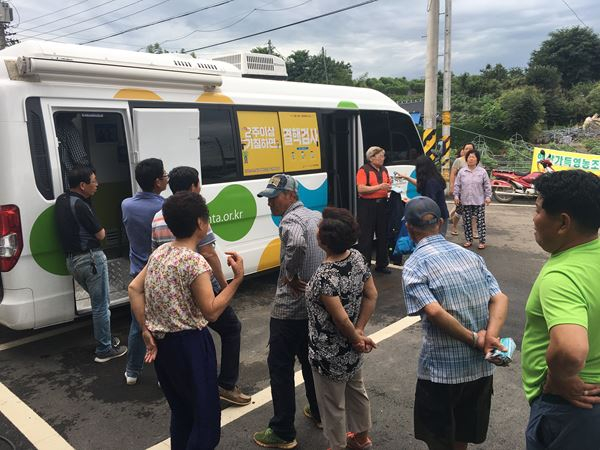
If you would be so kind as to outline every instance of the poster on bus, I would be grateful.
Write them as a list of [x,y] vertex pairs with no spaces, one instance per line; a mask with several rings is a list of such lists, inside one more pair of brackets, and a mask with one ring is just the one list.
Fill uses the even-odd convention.
[[546,158],[552,162],[552,168],[556,171],[560,170],[579,169],[585,170],[600,175],[600,155],[560,151],[551,149],[538,148],[534,148],[531,171],[536,173],[544,170],[537,162]]
[[242,158],[243,172],[244,176],[250,176],[283,172],[283,164],[281,140],[279,121],[277,112],[238,111],[237,113],[240,131],[240,137],[242,145]]
[[318,125],[316,113],[312,112],[279,112],[279,118],[283,143],[283,155],[285,171],[290,172],[314,170],[321,168],[321,155]]

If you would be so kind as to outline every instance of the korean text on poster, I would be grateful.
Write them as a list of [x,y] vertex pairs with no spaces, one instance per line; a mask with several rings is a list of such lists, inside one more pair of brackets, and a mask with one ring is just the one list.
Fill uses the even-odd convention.
[[291,172],[321,169],[321,154],[318,125],[316,113],[312,112],[279,112],[279,117],[283,142],[283,153],[285,172]]
[[242,160],[243,172],[245,176],[268,174],[283,172],[283,166],[281,140],[278,116],[276,112],[237,111],[240,130],[240,137],[242,145]]
[[550,149],[538,148],[534,148],[531,172],[539,172],[543,170],[537,162],[546,158],[552,162],[552,169],[556,171],[561,170],[580,169],[592,172],[600,176],[600,155],[588,154],[571,152],[567,152]]

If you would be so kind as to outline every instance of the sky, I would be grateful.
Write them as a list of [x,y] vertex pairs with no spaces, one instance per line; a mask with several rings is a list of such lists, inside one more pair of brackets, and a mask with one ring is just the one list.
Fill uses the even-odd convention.
[[[169,50],[196,49],[303,20],[362,3],[368,0],[65,0],[8,0],[13,8],[14,18],[12,30],[20,40],[31,38],[79,44],[97,40],[89,45],[138,51],[155,42]],[[196,51],[196,57],[208,57],[246,51],[258,46],[264,46],[269,40],[284,57],[296,50],[305,49],[316,55],[323,48],[329,57],[351,63],[354,79],[366,73],[371,77],[392,77],[423,78],[425,65],[427,10],[431,0],[378,0],[355,8],[286,28],[241,40]],[[456,74],[465,72],[476,73],[487,65],[500,63],[507,67],[526,67],[531,54],[554,30],[583,24],[600,33],[600,8],[595,0],[453,0],[452,5],[452,71]],[[114,36],[109,36],[127,30],[192,12],[202,8],[206,9],[179,18]],[[440,0],[440,55],[443,53],[444,20],[444,1]],[[438,67],[442,69],[444,59],[440,56]]]

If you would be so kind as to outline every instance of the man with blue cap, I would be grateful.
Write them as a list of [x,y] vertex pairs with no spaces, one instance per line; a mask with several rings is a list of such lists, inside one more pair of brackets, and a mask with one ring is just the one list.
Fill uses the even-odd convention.
[[277,174],[271,178],[266,188],[257,195],[267,198],[272,215],[282,217],[279,227],[279,235],[281,240],[280,261],[280,270],[270,322],[269,348],[268,363],[274,412],[267,429],[253,435],[256,444],[263,447],[291,449],[297,446],[295,424],[295,396],[294,367],[296,356],[301,364],[307,398],[309,403],[304,409],[304,415],[320,426],[320,419],[311,367],[308,358],[308,317],[304,292],[307,283],[326,256],[318,244],[317,237],[318,225],[322,217],[320,212],[308,209],[298,199],[298,183],[292,176],[285,174]]
[[482,443],[486,439],[493,388],[493,365],[483,358],[492,348],[506,349],[500,344],[499,335],[507,315],[508,299],[500,290],[497,282],[479,255],[446,240],[439,232],[442,223],[441,212],[436,202],[427,197],[417,197],[408,202],[405,212],[408,233],[417,246],[405,264],[403,271],[403,290],[408,315],[421,315],[423,340],[418,366],[414,411],[414,430],[416,438],[425,442],[431,448],[466,449],[469,442]]

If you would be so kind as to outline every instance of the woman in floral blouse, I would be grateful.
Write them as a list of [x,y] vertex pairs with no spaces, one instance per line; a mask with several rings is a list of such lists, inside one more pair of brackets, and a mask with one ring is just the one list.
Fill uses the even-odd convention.
[[369,449],[372,445],[368,432],[371,427],[370,406],[362,378],[362,353],[368,352],[376,346],[373,340],[364,335],[364,329],[375,307],[377,292],[369,269],[360,253],[352,248],[358,236],[358,225],[350,212],[344,209],[329,207],[324,210],[318,233],[319,244],[326,253],[326,257],[309,282],[306,289],[309,324],[309,358],[313,371],[315,386],[324,433],[332,449]]
[[147,348],[145,359],[147,363],[154,362],[158,379],[171,409],[171,449],[214,449],[220,441],[220,406],[217,382],[216,354],[212,338],[206,326],[209,321],[215,321],[227,306],[242,281],[244,272],[242,258],[235,252],[229,253],[228,262],[234,273],[234,279],[215,297],[211,286],[209,265],[203,257],[195,251],[197,244],[206,234],[208,227],[208,211],[204,199],[198,194],[190,192],[179,192],[166,200],[163,207],[165,221],[176,239],[158,248],[150,257],[146,266],[129,286],[130,301],[136,320],[140,323]]

